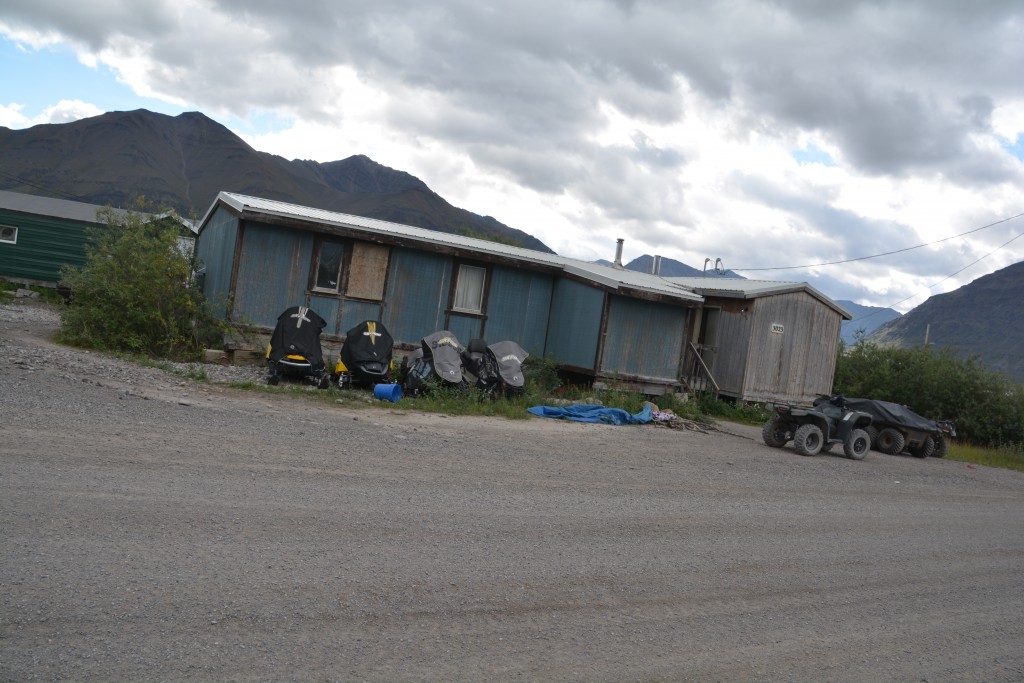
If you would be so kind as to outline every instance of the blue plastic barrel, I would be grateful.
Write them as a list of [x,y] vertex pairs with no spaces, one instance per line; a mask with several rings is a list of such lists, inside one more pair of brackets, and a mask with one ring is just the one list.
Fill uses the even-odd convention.
[[388,401],[394,403],[399,401],[402,397],[402,392],[401,385],[397,384],[378,384],[374,386],[374,396],[378,399]]

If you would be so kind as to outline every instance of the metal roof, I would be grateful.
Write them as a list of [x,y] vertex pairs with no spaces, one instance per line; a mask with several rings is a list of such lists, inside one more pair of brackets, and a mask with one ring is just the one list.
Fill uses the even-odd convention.
[[687,302],[701,303],[704,299],[698,293],[674,285],[665,278],[651,274],[617,268],[481,239],[452,234],[385,221],[228,192],[220,192],[200,223],[200,233],[219,204],[225,204],[240,214],[247,212],[360,230],[370,234],[398,237],[411,241],[460,249],[521,262],[556,268],[568,273],[614,289],[636,289]]
[[806,292],[835,310],[847,320],[852,319],[852,315],[829,297],[805,282],[785,281],[753,280],[739,278],[671,277],[666,279],[677,286],[700,294],[706,297],[715,297],[749,299],[801,291]]
[[57,218],[99,225],[104,223],[97,218],[97,211],[104,207],[81,202],[38,196],[15,192],[0,190],[0,209],[6,209],[28,214]]

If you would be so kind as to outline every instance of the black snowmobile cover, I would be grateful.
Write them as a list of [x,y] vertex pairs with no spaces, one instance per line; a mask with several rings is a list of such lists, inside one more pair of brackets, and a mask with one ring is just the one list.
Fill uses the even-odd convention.
[[922,417],[905,406],[890,402],[870,399],[854,398],[846,398],[847,409],[865,412],[872,415],[874,425],[883,425],[888,424],[906,427],[910,429],[932,433],[940,431],[935,421]]
[[386,366],[391,363],[394,343],[391,335],[381,322],[367,320],[361,323],[346,332],[346,339],[340,353],[341,362],[351,371],[361,363],[374,362],[381,362]]
[[461,355],[463,347],[454,334],[447,330],[439,330],[423,338],[421,343],[425,356],[431,358],[437,376],[447,382],[454,384],[459,384],[463,381]]
[[305,307],[296,306],[287,309],[279,317],[270,341],[270,354],[268,360],[275,363],[289,355],[301,355],[308,361],[314,371],[322,370],[324,366],[320,337],[321,332],[326,326],[326,321],[315,312]]
[[525,380],[522,370],[522,363],[529,355],[520,345],[513,341],[501,341],[487,346],[497,362],[498,371],[503,381],[510,386],[518,388],[524,386]]

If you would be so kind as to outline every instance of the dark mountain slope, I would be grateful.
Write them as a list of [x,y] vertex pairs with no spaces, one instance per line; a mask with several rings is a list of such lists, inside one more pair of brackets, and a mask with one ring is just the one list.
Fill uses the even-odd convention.
[[868,339],[882,343],[910,346],[923,344],[927,333],[929,344],[955,348],[963,355],[975,355],[990,369],[1003,372],[1016,381],[1024,383],[1024,318],[1021,311],[1021,303],[1024,299],[1024,261],[980,278],[954,291],[934,296],[901,317],[879,327]]
[[143,110],[110,113],[65,124],[46,124],[23,130],[0,129],[0,154],[4,161],[0,189],[78,200],[99,205],[128,206],[141,195],[155,208],[173,208],[185,216],[202,216],[220,191],[229,191],[407,224],[443,232],[469,234],[551,252],[541,241],[522,231],[504,225],[494,219],[453,207],[413,175],[383,166],[362,155],[325,163],[287,159],[255,150],[223,126],[196,111],[172,117]]
[[848,344],[855,343],[858,331],[863,331],[864,335],[868,335],[881,325],[899,317],[900,313],[890,308],[877,307],[860,305],[848,300],[838,300],[837,303],[853,315],[853,319],[849,321],[843,321],[841,328],[841,338]]

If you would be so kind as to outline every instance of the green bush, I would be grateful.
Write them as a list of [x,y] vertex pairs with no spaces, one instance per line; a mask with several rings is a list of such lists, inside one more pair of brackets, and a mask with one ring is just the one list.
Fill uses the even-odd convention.
[[90,231],[85,266],[63,268],[61,283],[72,291],[72,301],[62,309],[59,337],[65,343],[110,351],[118,351],[157,357],[192,359],[198,356],[205,342],[219,338],[220,326],[209,313],[204,298],[194,282],[195,264],[190,253],[186,254],[179,244],[182,226],[174,215],[153,219],[139,211],[116,211],[108,207],[98,212],[98,217],[107,226]]
[[870,398],[903,404],[925,417],[951,420],[956,423],[958,435],[971,443],[997,447],[1024,444],[1024,387],[1011,381],[1002,375],[988,370],[974,358],[961,358],[954,349],[925,347],[901,348],[882,346],[876,343],[860,340],[851,346],[841,346],[836,368],[834,391],[848,396]]

